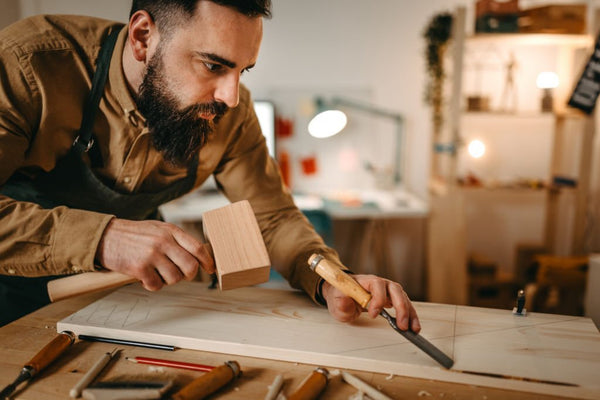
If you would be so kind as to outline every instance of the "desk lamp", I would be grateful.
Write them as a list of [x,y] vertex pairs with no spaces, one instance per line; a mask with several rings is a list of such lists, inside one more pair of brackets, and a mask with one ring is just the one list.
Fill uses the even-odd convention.
[[380,117],[391,119],[395,122],[396,128],[396,146],[395,153],[394,182],[397,186],[402,180],[402,165],[401,161],[402,151],[403,123],[403,116],[392,111],[385,110],[369,104],[365,104],[339,97],[335,97],[327,101],[320,97],[315,99],[317,113],[308,124],[308,130],[310,135],[317,138],[326,138],[334,135],[342,131],[347,123],[347,118],[345,113],[337,108],[346,108],[360,111]]
[[541,107],[541,112],[552,112],[554,108],[553,105],[553,99],[552,90],[558,86],[559,82],[558,75],[553,72],[542,72],[537,75],[536,83],[538,88],[543,89],[544,93],[542,98]]

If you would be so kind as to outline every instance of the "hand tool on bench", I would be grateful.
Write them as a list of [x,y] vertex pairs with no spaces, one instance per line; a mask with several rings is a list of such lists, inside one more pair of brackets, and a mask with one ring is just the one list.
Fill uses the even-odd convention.
[[99,382],[83,390],[82,395],[83,399],[88,400],[138,400],[143,399],[147,400],[154,399],[161,399],[167,391],[173,386],[173,380],[165,381],[141,381],[119,381]]
[[[207,247],[214,256],[220,290],[225,290],[267,282],[269,278],[270,261],[267,252],[256,218],[249,202],[245,200],[233,203],[221,208],[205,212],[202,217],[204,233],[208,240]],[[49,297],[52,302],[86,293],[118,287],[137,281],[133,277],[113,271],[97,271],[84,273],[50,281],[47,286]]]
[[75,339],[75,335],[71,332],[66,331],[60,333],[31,359],[30,361],[25,364],[20,373],[13,383],[5,387],[0,394],[0,400],[8,399],[20,384],[31,379],[39,373],[62,354],[71,346]]
[[[328,282],[346,295],[352,298],[362,307],[366,309],[371,299],[371,294],[364,289],[359,283],[348,274],[344,273],[340,268],[329,262],[321,255],[317,254],[312,254],[308,261],[310,268]],[[446,368],[450,369],[455,362],[431,343],[420,335],[410,330],[404,331],[398,328],[395,318],[390,315],[384,308],[379,314],[386,319],[392,328],[418,347],[436,361]]]
[[323,367],[318,367],[302,382],[295,392],[290,395],[287,400],[312,400],[317,399],[328,383],[329,375],[329,371]]
[[171,397],[171,400],[198,400],[203,399],[220,389],[232,381],[240,377],[242,373],[240,365],[237,361],[227,361],[222,365],[217,367],[197,378],[185,386]]

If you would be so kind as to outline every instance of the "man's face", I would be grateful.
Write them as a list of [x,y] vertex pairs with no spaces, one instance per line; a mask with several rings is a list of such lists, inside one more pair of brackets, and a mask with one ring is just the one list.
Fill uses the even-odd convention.
[[149,49],[149,56],[144,77],[136,100],[137,106],[146,119],[154,146],[163,153],[165,159],[176,165],[183,165],[190,161],[206,141],[208,136],[227,109],[238,105],[240,76],[255,64],[262,36],[262,18],[249,18],[230,8],[217,5],[209,1],[200,1],[193,17],[186,21],[167,38],[161,38],[154,49]]

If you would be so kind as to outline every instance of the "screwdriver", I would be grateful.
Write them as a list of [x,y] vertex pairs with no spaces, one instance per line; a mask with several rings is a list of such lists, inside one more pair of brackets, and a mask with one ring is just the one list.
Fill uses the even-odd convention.
[[35,376],[67,350],[75,340],[75,336],[72,332],[64,331],[59,334],[30,360],[22,369],[20,373],[13,383],[5,387],[0,393],[0,400],[5,400],[13,393],[20,384],[31,379]]

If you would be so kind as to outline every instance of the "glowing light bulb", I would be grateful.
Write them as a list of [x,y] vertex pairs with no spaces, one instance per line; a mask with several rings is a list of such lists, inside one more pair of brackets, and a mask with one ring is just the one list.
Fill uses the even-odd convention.
[[536,84],[538,88],[543,89],[550,89],[558,87],[559,83],[559,79],[557,73],[547,71],[539,73],[536,80]]
[[482,157],[485,153],[485,145],[482,141],[478,140],[473,140],[469,143],[468,148],[468,153],[474,158],[478,158]]
[[327,110],[316,115],[310,122],[308,126],[308,130],[310,135],[317,138],[324,138],[332,136],[338,133],[346,126],[347,120],[346,114],[338,110]]

